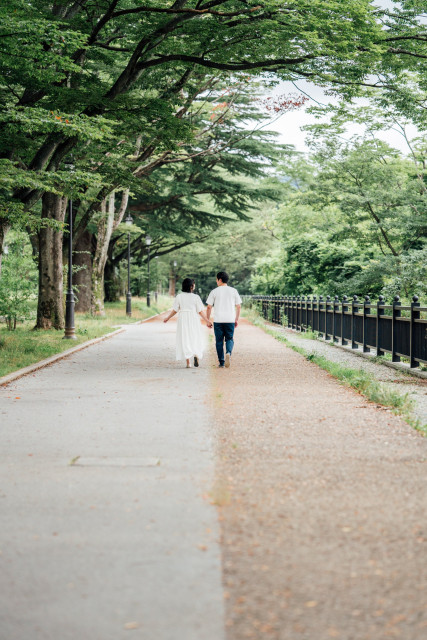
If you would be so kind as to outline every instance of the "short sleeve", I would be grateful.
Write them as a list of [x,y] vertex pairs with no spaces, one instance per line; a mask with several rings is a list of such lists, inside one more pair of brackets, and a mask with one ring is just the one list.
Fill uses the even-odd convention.
[[179,312],[180,308],[179,294],[175,299],[172,307],[174,311]]
[[242,303],[242,301],[239,294],[237,290],[235,290],[235,304],[237,305],[241,305]]
[[213,306],[214,304],[215,297],[214,295],[214,291],[212,290],[209,295],[207,301],[207,305]]
[[196,295],[196,307],[197,313],[199,313],[204,310],[204,306],[200,296]]

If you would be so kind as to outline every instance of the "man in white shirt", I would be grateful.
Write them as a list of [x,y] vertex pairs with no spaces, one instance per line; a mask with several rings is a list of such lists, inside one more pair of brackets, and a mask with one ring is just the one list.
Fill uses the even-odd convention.
[[[219,363],[219,367],[230,367],[230,360],[234,342],[233,338],[234,334],[234,330],[238,325],[242,301],[236,289],[228,286],[229,275],[224,271],[220,271],[216,277],[218,287],[210,292],[207,301],[207,311],[206,313],[208,320],[214,307],[214,330],[216,342],[216,347]],[[224,358],[224,342],[225,340],[226,353]]]

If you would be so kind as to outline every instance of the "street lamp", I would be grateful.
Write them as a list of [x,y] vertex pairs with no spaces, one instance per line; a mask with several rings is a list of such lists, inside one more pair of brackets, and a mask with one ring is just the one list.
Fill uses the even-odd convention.
[[[132,315],[131,302],[130,279],[130,229],[128,229],[128,278],[126,298],[126,315],[130,317]],[[125,220],[125,224],[129,227],[133,225],[133,220],[129,212]]]
[[159,287],[158,280],[158,261],[159,257],[157,254],[155,257],[156,274],[155,275],[155,301],[157,305],[158,297],[158,291]]
[[145,239],[146,244],[147,248],[147,307],[150,307],[150,247],[152,240],[152,239],[148,234]]
[[[75,303],[72,285],[72,257],[73,235],[73,203],[71,195],[69,201],[69,216],[68,225],[69,229],[68,248],[68,278],[66,298],[65,329],[63,339],[76,339],[74,321],[74,309]],[[74,165],[72,156],[64,161],[64,166],[71,174],[74,170]]]

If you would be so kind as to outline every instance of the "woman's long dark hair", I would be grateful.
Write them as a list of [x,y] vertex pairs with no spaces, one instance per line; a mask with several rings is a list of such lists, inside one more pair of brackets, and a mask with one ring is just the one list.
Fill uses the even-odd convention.
[[185,278],[182,283],[182,291],[185,292],[191,293],[192,288],[195,283],[195,282],[193,279],[189,278]]

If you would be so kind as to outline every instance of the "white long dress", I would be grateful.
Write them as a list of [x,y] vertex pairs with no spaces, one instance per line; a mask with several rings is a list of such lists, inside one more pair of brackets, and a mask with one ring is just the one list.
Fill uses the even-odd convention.
[[172,308],[179,314],[178,319],[176,339],[176,360],[188,359],[196,356],[201,360],[203,356],[204,346],[203,331],[199,314],[200,311],[204,310],[204,306],[199,296],[193,293],[180,292],[176,297]]

